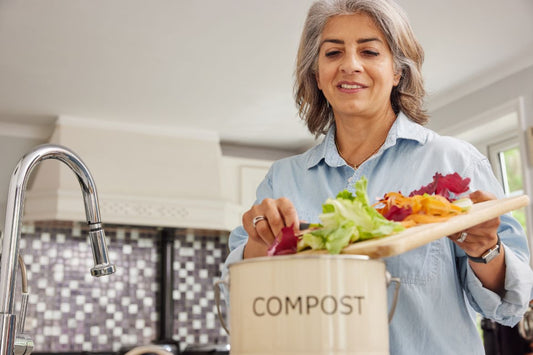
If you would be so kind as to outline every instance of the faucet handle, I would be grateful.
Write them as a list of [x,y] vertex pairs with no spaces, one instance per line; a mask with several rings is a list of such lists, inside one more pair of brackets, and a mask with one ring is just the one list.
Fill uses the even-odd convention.
[[116,270],[115,265],[110,263],[108,259],[108,253],[104,230],[103,229],[100,223],[93,223],[89,225],[89,237],[91,242],[95,266],[91,270],[91,275],[97,277],[113,274]]

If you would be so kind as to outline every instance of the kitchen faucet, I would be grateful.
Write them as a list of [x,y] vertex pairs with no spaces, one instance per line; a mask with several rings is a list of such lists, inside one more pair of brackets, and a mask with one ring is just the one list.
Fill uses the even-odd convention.
[[82,160],[73,152],[67,148],[57,145],[45,144],[39,146],[21,158],[14,170],[10,182],[7,202],[5,226],[3,237],[0,270],[0,355],[30,354],[33,342],[25,335],[19,337],[15,330],[16,322],[16,317],[14,313],[14,301],[16,272],[24,198],[27,183],[33,169],[42,161],[48,159],[56,159],[66,164],[76,175],[80,184],[84,201],[86,217],[89,228],[89,234],[95,265],[91,270],[91,274],[97,277],[111,274],[115,272],[115,265],[109,263],[105,235],[101,225],[97,193],[93,178]]

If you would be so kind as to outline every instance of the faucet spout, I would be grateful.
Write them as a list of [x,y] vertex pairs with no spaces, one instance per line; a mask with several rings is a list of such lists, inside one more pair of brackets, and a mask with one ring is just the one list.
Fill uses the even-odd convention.
[[75,174],[80,184],[84,201],[86,218],[89,226],[89,233],[95,265],[91,270],[92,276],[101,276],[110,274],[115,271],[115,266],[109,262],[104,232],[101,225],[97,193],[93,178],[88,169],[80,158],[68,148],[56,145],[46,144],[37,147],[22,158],[15,168],[11,178],[8,195],[6,212],[5,227],[2,244],[2,249],[0,269],[0,355],[12,355],[15,335],[14,294],[17,261],[25,191],[29,177],[34,168],[41,162],[48,159],[56,159],[66,164]]
[[110,263],[108,258],[108,254],[104,231],[100,223],[93,223],[89,225],[89,235],[92,247],[93,254],[95,266],[91,269],[91,275],[97,277],[109,275],[115,272],[115,265]]

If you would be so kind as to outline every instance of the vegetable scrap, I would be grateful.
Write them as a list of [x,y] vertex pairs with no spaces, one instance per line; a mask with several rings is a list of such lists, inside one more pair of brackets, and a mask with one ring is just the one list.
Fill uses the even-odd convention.
[[325,249],[332,254],[339,254],[342,249],[349,244],[358,241],[387,236],[404,230],[402,224],[388,220],[379,213],[370,205],[367,193],[367,179],[363,177],[355,185],[355,196],[347,190],[341,191],[335,199],[329,198],[322,206],[323,213],[319,215],[321,224],[311,224],[309,229],[302,236],[297,236],[294,232],[293,227],[285,227],[277,237],[275,241],[268,251],[268,255],[283,255],[290,254],[307,249]]
[[449,202],[453,201],[455,196],[467,192],[469,189],[470,178],[463,179],[458,173],[449,174],[444,176],[440,173],[436,173],[433,177],[433,181],[429,184],[425,186],[418,190],[413,191],[408,195],[411,197],[417,195],[422,195],[426,194],[433,195],[439,195],[445,197]]
[[389,220],[400,222],[406,227],[410,227],[419,224],[433,223],[445,221],[454,216],[465,213],[471,208],[472,202],[468,197],[456,199],[460,194],[468,191],[470,179],[468,178],[462,179],[458,173],[443,175],[436,173],[433,178],[433,182],[421,188],[410,193],[408,197],[403,195],[399,192],[389,192],[381,199],[373,205],[379,213]]
[[297,246],[298,238],[294,232],[293,226],[288,227],[283,227],[280,235],[276,238],[275,242],[271,245],[267,252],[267,256],[293,254],[297,252]]
[[404,227],[399,223],[388,220],[379,213],[375,208],[370,205],[367,193],[367,179],[364,177],[355,183],[355,195],[346,190],[341,191],[334,200],[331,198],[326,200],[322,207],[323,213],[318,216],[322,224],[312,225],[317,229],[312,229],[308,232],[303,234],[298,243],[297,251],[299,251],[310,248],[313,249],[325,249],[332,254],[338,254],[345,247],[349,244],[354,242],[387,236],[404,230]]
[[319,216],[321,223],[311,224],[309,229],[299,236],[295,233],[293,227],[284,227],[268,251],[268,256],[293,254],[307,249],[320,250],[326,250],[331,254],[339,254],[343,248],[352,243],[377,238],[385,237],[399,232],[418,224],[441,222],[468,211],[472,205],[472,201],[468,197],[458,198],[461,194],[469,190],[470,178],[463,179],[458,173],[443,175],[436,172],[431,183],[405,196],[398,192],[389,192],[374,205],[370,205],[367,193],[367,179],[363,176],[355,185],[355,196],[347,190],[341,191],[336,197],[327,199],[322,206],[322,212]]

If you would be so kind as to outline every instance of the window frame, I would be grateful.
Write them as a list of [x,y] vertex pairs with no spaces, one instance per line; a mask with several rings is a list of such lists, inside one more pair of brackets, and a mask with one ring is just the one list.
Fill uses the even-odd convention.
[[[506,195],[509,196],[514,196],[519,195],[524,193],[524,185],[521,190],[513,192],[508,192],[507,189],[508,185],[507,180],[506,167],[502,160],[501,152],[502,153],[510,149],[517,148],[519,149],[521,155],[524,154],[520,147],[520,142],[518,136],[513,136],[497,142],[487,142],[487,156],[491,164],[494,173],[496,177],[499,181],[503,188]],[[521,169],[524,169],[523,165]],[[523,162],[523,159],[520,160]]]

